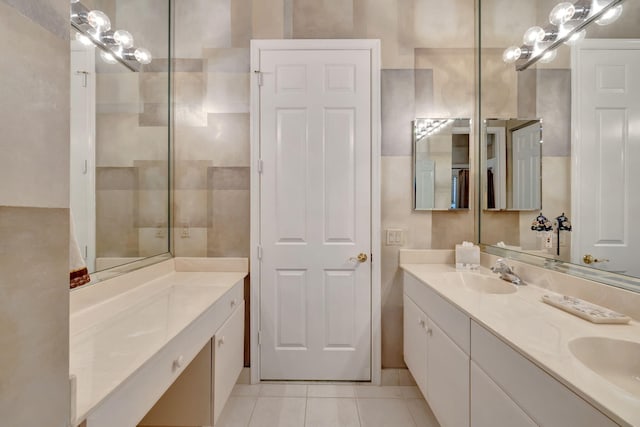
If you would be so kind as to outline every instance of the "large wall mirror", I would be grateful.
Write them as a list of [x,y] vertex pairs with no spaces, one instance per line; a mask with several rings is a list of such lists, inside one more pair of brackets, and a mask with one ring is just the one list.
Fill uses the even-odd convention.
[[[480,241],[491,251],[516,257],[526,254],[545,258],[541,263],[600,281],[640,291],[640,265],[637,261],[640,247],[640,193],[637,186],[640,174],[640,83],[640,2],[627,0],[594,0],[563,3],[547,0],[515,0],[505,9],[502,2],[480,1],[481,30],[480,34],[481,118],[487,122],[481,136],[484,161],[481,186]],[[510,210],[508,188],[503,195],[504,184],[495,188],[496,174],[490,177],[487,171],[496,164],[501,174],[499,156],[503,121],[487,120],[494,117],[534,117],[541,120],[543,136],[539,138],[541,173],[540,206],[529,206],[532,210]],[[564,8],[561,14],[550,14],[553,9]]]
[[414,183],[414,210],[446,210],[469,209],[469,151],[470,119],[466,118],[450,119],[418,118],[413,123],[413,138],[414,142],[413,153]]
[[170,122],[169,33],[170,1],[162,0],[153,2],[154,13],[147,13],[150,2],[141,0],[84,0],[71,3],[71,186],[70,201],[74,228],[80,250],[90,273],[111,269],[169,252],[169,126]]

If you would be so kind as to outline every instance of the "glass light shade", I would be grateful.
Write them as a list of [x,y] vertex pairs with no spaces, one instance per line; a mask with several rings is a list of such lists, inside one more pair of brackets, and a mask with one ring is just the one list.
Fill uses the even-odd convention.
[[566,45],[568,45],[572,46],[577,44],[583,40],[586,36],[586,30],[584,29],[571,35],[571,37],[566,41],[565,42]]
[[555,50],[548,51],[541,57],[539,61],[542,63],[549,63],[553,61],[557,56],[557,50],[553,49]]
[[623,11],[623,6],[624,5],[620,4],[606,11],[600,18],[596,20],[596,24],[603,26],[608,25],[614,22],[619,19]]
[[126,49],[132,47],[134,43],[134,40],[132,34],[125,30],[117,30],[114,34],[114,40],[121,46]]
[[75,39],[85,46],[89,46],[93,44],[93,43],[90,38],[80,33],[76,32],[75,35]]
[[525,33],[523,37],[523,43],[527,46],[533,46],[537,43],[542,41],[546,34],[544,29],[538,26],[535,26],[528,29]]
[[101,58],[107,63],[110,64],[115,64],[117,63],[117,59],[115,58],[114,54],[108,52],[102,51],[100,53]]
[[74,4],[72,3],[77,3],[80,1],[78,0],[70,0],[70,3]]
[[506,49],[503,53],[503,61],[506,63],[513,63],[519,59],[521,57],[522,53],[522,49],[519,47],[515,46],[511,46]]
[[88,13],[87,18],[88,24],[95,29],[102,32],[107,31],[111,29],[111,23],[109,18],[104,12],[97,10],[93,10]]
[[142,64],[149,64],[152,60],[152,56],[149,50],[148,50],[144,48],[137,48],[134,53],[135,59]]
[[549,16],[549,22],[554,25],[559,26],[567,22],[572,19],[576,11],[575,7],[572,3],[568,2],[561,2],[553,8]]

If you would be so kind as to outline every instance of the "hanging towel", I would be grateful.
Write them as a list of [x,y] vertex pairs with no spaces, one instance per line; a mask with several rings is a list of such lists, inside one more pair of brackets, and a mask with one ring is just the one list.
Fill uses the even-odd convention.
[[72,289],[90,282],[91,280],[85,261],[83,258],[77,241],[74,222],[72,214],[70,212],[70,237],[69,241],[70,243],[69,252],[70,274],[70,288]]

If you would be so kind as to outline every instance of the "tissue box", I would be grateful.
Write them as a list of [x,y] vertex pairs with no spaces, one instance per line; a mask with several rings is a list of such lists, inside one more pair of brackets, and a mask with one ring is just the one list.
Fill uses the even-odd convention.
[[480,249],[479,247],[468,242],[464,242],[466,243],[456,245],[455,250],[456,268],[459,269],[473,270],[479,268],[480,262]]

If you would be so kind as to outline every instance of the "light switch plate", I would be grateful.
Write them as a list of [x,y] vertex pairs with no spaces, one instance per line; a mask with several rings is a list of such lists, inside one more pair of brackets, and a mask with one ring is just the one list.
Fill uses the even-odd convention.
[[404,231],[401,229],[386,229],[386,246],[402,246],[404,241]]

